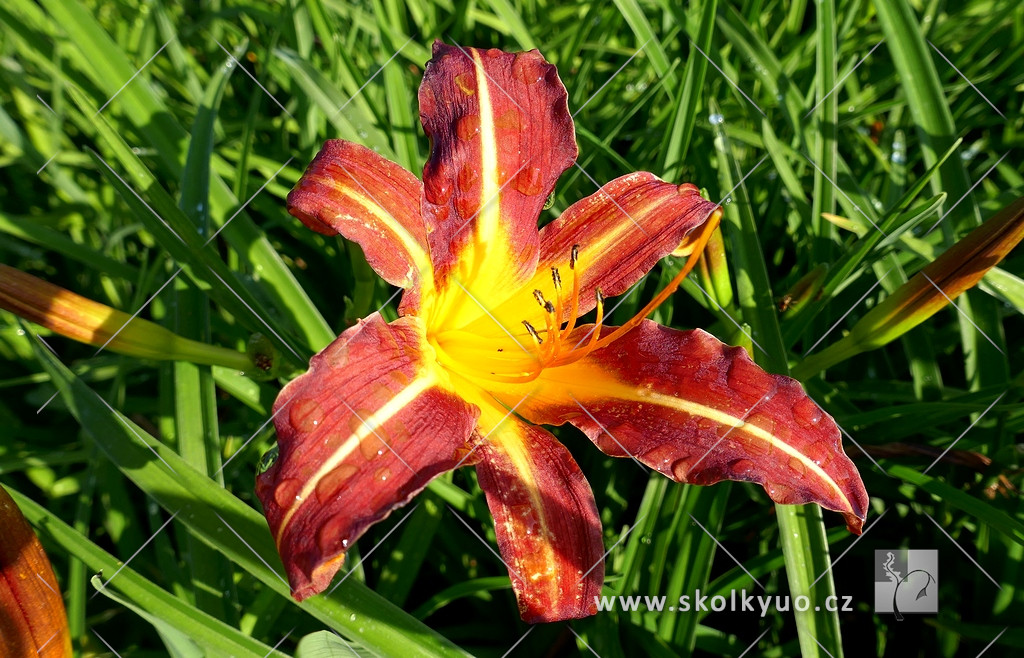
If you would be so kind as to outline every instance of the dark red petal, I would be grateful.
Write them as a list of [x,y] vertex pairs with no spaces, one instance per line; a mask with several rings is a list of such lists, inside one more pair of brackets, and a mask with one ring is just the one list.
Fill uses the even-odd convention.
[[[535,277],[520,292],[492,312],[504,326],[519,330],[521,320],[528,320],[537,328],[545,325],[543,310],[536,302],[533,291],[538,290],[553,303],[556,299],[551,269],[558,268],[562,284],[562,299],[567,299],[572,289],[573,276],[579,277],[578,316],[594,309],[597,287],[606,296],[620,295],[636,283],[662,258],[676,250],[695,229],[705,223],[718,206],[702,198],[696,186],[670,184],[647,172],[640,172],[621,177],[609,183],[596,193],[572,205],[556,220],[541,229],[541,254]],[[494,334],[502,330],[490,317],[482,317],[467,328],[472,331]],[[574,269],[569,267],[573,245],[578,245],[578,257]],[[567,301],[563,306],[562,322],[568,322],[571,308]]]
[[342,564],[348,546],[372,525],[409,500],[435,476],[456,466],[464,455],[479,411],[446,388],[445,377],[425,355],[425,337],[420,319],[406,316],[389,325],[376,313],[347,331],[311,360],[309,371],[288,384],[279,395],[273,409],[279,447],[278,461],[257,478],[257,490],[297,601],[324,590]]
[[408,289],[430,277],[430,270],[426,235],[420,215],[420,197],[422,185],[413,174],[369,149],[354,143],[336,139],[327,141],[288,196],[288,211],[310,228],[326,235],[340,234],[360,244],[370,264],[380,276],[394,285]]
[[438,280],[454,275],[471,291],[487,296],[527,280],[535,271],[538,255],[537,219],[560,174],[575,160],[577,153],[573,124],[567,108],[567,93],[555,70],[537,51],[516,53],[451,46],[436,42],[419,91],[420,118],[433,146],[423,174],[424,188],[423,216]]
[[[517,408],[523,416],[537,423],[559,424],[568,421],[580,428],[608,455],[635,458],[677,481],[705,485],[727,479],[761,483],[774,501],[788,505],[814,502],[843,514],[851,531],[860,533],[869,499],[857,469],[843,451],[839,426],[804,392],[797,380],[763,372],[741,348],[728,347],[703,330],[677,331],[647,320],[619,339],[573,364],[545,371],[529,398]],[[525,389],[507,390],[502,396],[517,401]],[[590,327],[578,329],[581,340]]]
[[511,416],[493,431],[479,448],[478,477],[494,519],[499,549],[508,569],[523,620],[529,623],[548,622],[585,617],[596,613],[595,597],[599,597],[604,577],[603,550],[600,518],[590,486],[569,452],[547,431]]

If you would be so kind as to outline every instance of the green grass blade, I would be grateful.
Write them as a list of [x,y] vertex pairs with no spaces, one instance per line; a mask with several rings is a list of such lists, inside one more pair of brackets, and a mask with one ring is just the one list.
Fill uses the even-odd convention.
[[135,608],[183,632],[200,644],[222,655],[257,656],[284,655],[243,634],[229,625],[185,603],[154,584],[66,524],[51,512],[31,499],[12,489],[7,489],[45,543],[58,546],[77,556],[93,571],[104,574],[107,591],[114,590]]
[[[263,517],[236,497],[193,468],[178,455],[120,414],[113,412],[98,396],[42,346],[34,345],[35,355],[50,374],[68,408],[108,458],[141,489],[209,544],[265,585],[286,597],[290,589],[281,573],[283,568]],[[344,633],[366,647],[386,654],[397,653],[412,656],[461,656],[466,655],[447,640],[352,579],[348,579],[330,595],[314,597],[296,605],[326,624]]]

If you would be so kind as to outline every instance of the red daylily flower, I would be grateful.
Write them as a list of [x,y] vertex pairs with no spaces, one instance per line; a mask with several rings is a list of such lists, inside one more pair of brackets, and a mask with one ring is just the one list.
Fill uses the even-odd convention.
[[[677,331],[644,319],[686,276],[720,218],[721,208],[701,198],[695,185],[667,183],[646,172],[618,178],[538,231],[537,219],[560,174],[573,163],[578,153],[564,85],[538,51],[513,53],[436,44],[419,92],[422,123],[433,144],[421,183],[414,175],[362,146],[339,140],[328,141],[289,196],[289,211],[313,230],[358,241],[376,272],[405,291],[398,320],[388,324],[375,312],[311,359],[310,370],[284,387],[274,407],[280,457],[258,480],[257,489],[297,600],[324,591],[341,565],[347,549],[366,529],[415,496],[434,476],[462,465],[473,465],[495,520],[496,537],[526,622],[551,621],[591,615],[603,582],[602,531],[593,493],[570,453],[541,424],[574,424],[610,456],[631,457],[682,483],[709,484],[725,479],[759,482],[777,503],[815,503],[843,513],[852,532],[860,532],[868,499],[857,470],[842,451],[838,427],[792,379],[763,372],[740,348],[729,348],[702,330]],[[665,290],[621,328],[604,326],[605,297],[626,292],[663,257],[689,254],[686,265]],[[579,318],[596,308],[596,323],[578,326]]]

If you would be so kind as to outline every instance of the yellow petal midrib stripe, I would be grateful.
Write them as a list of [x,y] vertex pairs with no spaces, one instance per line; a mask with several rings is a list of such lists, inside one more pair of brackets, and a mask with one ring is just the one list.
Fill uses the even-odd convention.
[[[756,438],[798,460],[828,486],[846,505],[848,511],[853,512],[853,507],[849,499],[836,482],[816,463],[791,445],[762,428],[752,423],[715,408],[660,393],[635,388],[607,378],[597,374],[594,380],[601,383],[589,385],[579,385],[579,381],[585,378],[577,369],[573,381],[557,382],[549,378],[549,382],[572,390],[575,397],[585,400],[604,399],[627,400],[640,403],[649,403],[673,409],[695,416],[703,417]],[[587,391],[591,395],[577,395],[576,391]]]
[[[436,382],[435,376],[428,374],[412,381],[378,410],[362,421],[357,429],[348,436],[345,440],[306,482],[287,511],[282,519],[277,532],[276,539],[279,544],[292,517],[315,490],[316,486],[325,476],[343,463],[345,459],[357,449],[360,443],[374,431],[396,415],[410,403]],[[398,449],[392,445],[392,449]]]
[[473,56],[478,94],[480,117],[481,181],[481,195],[479,209],[479,216],[476,223],[476,233],[478,240],[484,241],[490,236],[495,235],[500,228],[499,196],[500,192],[500,183],[498,179],[498,154],[492,105],[490,97],[490,82],[478,52],[473,50]]
[[[373,199],[366,196],[350,187],[346,187],[343,192],[346,197],[356,203],[372,216],[400,242],[403,248],[413,260],[412,264],[416,269],[421,281],[430,278],[432,273],[432,265],[424,245],[396,218]],[[330,179],[314,177],[311,179],[330,187],[337,187],[337,182]],[[343,213],[357,222],[360,221],[349,213]]]

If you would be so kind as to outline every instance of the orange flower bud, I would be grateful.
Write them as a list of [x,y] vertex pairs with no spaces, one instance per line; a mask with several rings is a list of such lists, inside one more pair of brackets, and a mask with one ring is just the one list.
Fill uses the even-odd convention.
[[986,273],[1000,262],[1024,237],[1024,197],[1010,204],[947,250],[860,319],[847,336],[823,351],[805,360],[794,371],[795,376],[806,377],[862,352],[878,348],[892,341],[923,322],[964,292],[977,284]]
[[49,560],[34,532],[6,490],[0,485],[0,527],[4,528],[0,536],[0,575],[0,635],[5,649],[4,656],[59,658],[72,655],[71,642],[63,600]]
[[102,347],[121,354],[156,360],[180,360],[209,365],[219,365],[244,371],[253,370],[253,364],[245,354],[225,348],[206,344],[184,338],[157,324],[128,314],[84,297],[14,268],[0,263],[0,307],[54,332],[80,342]]

